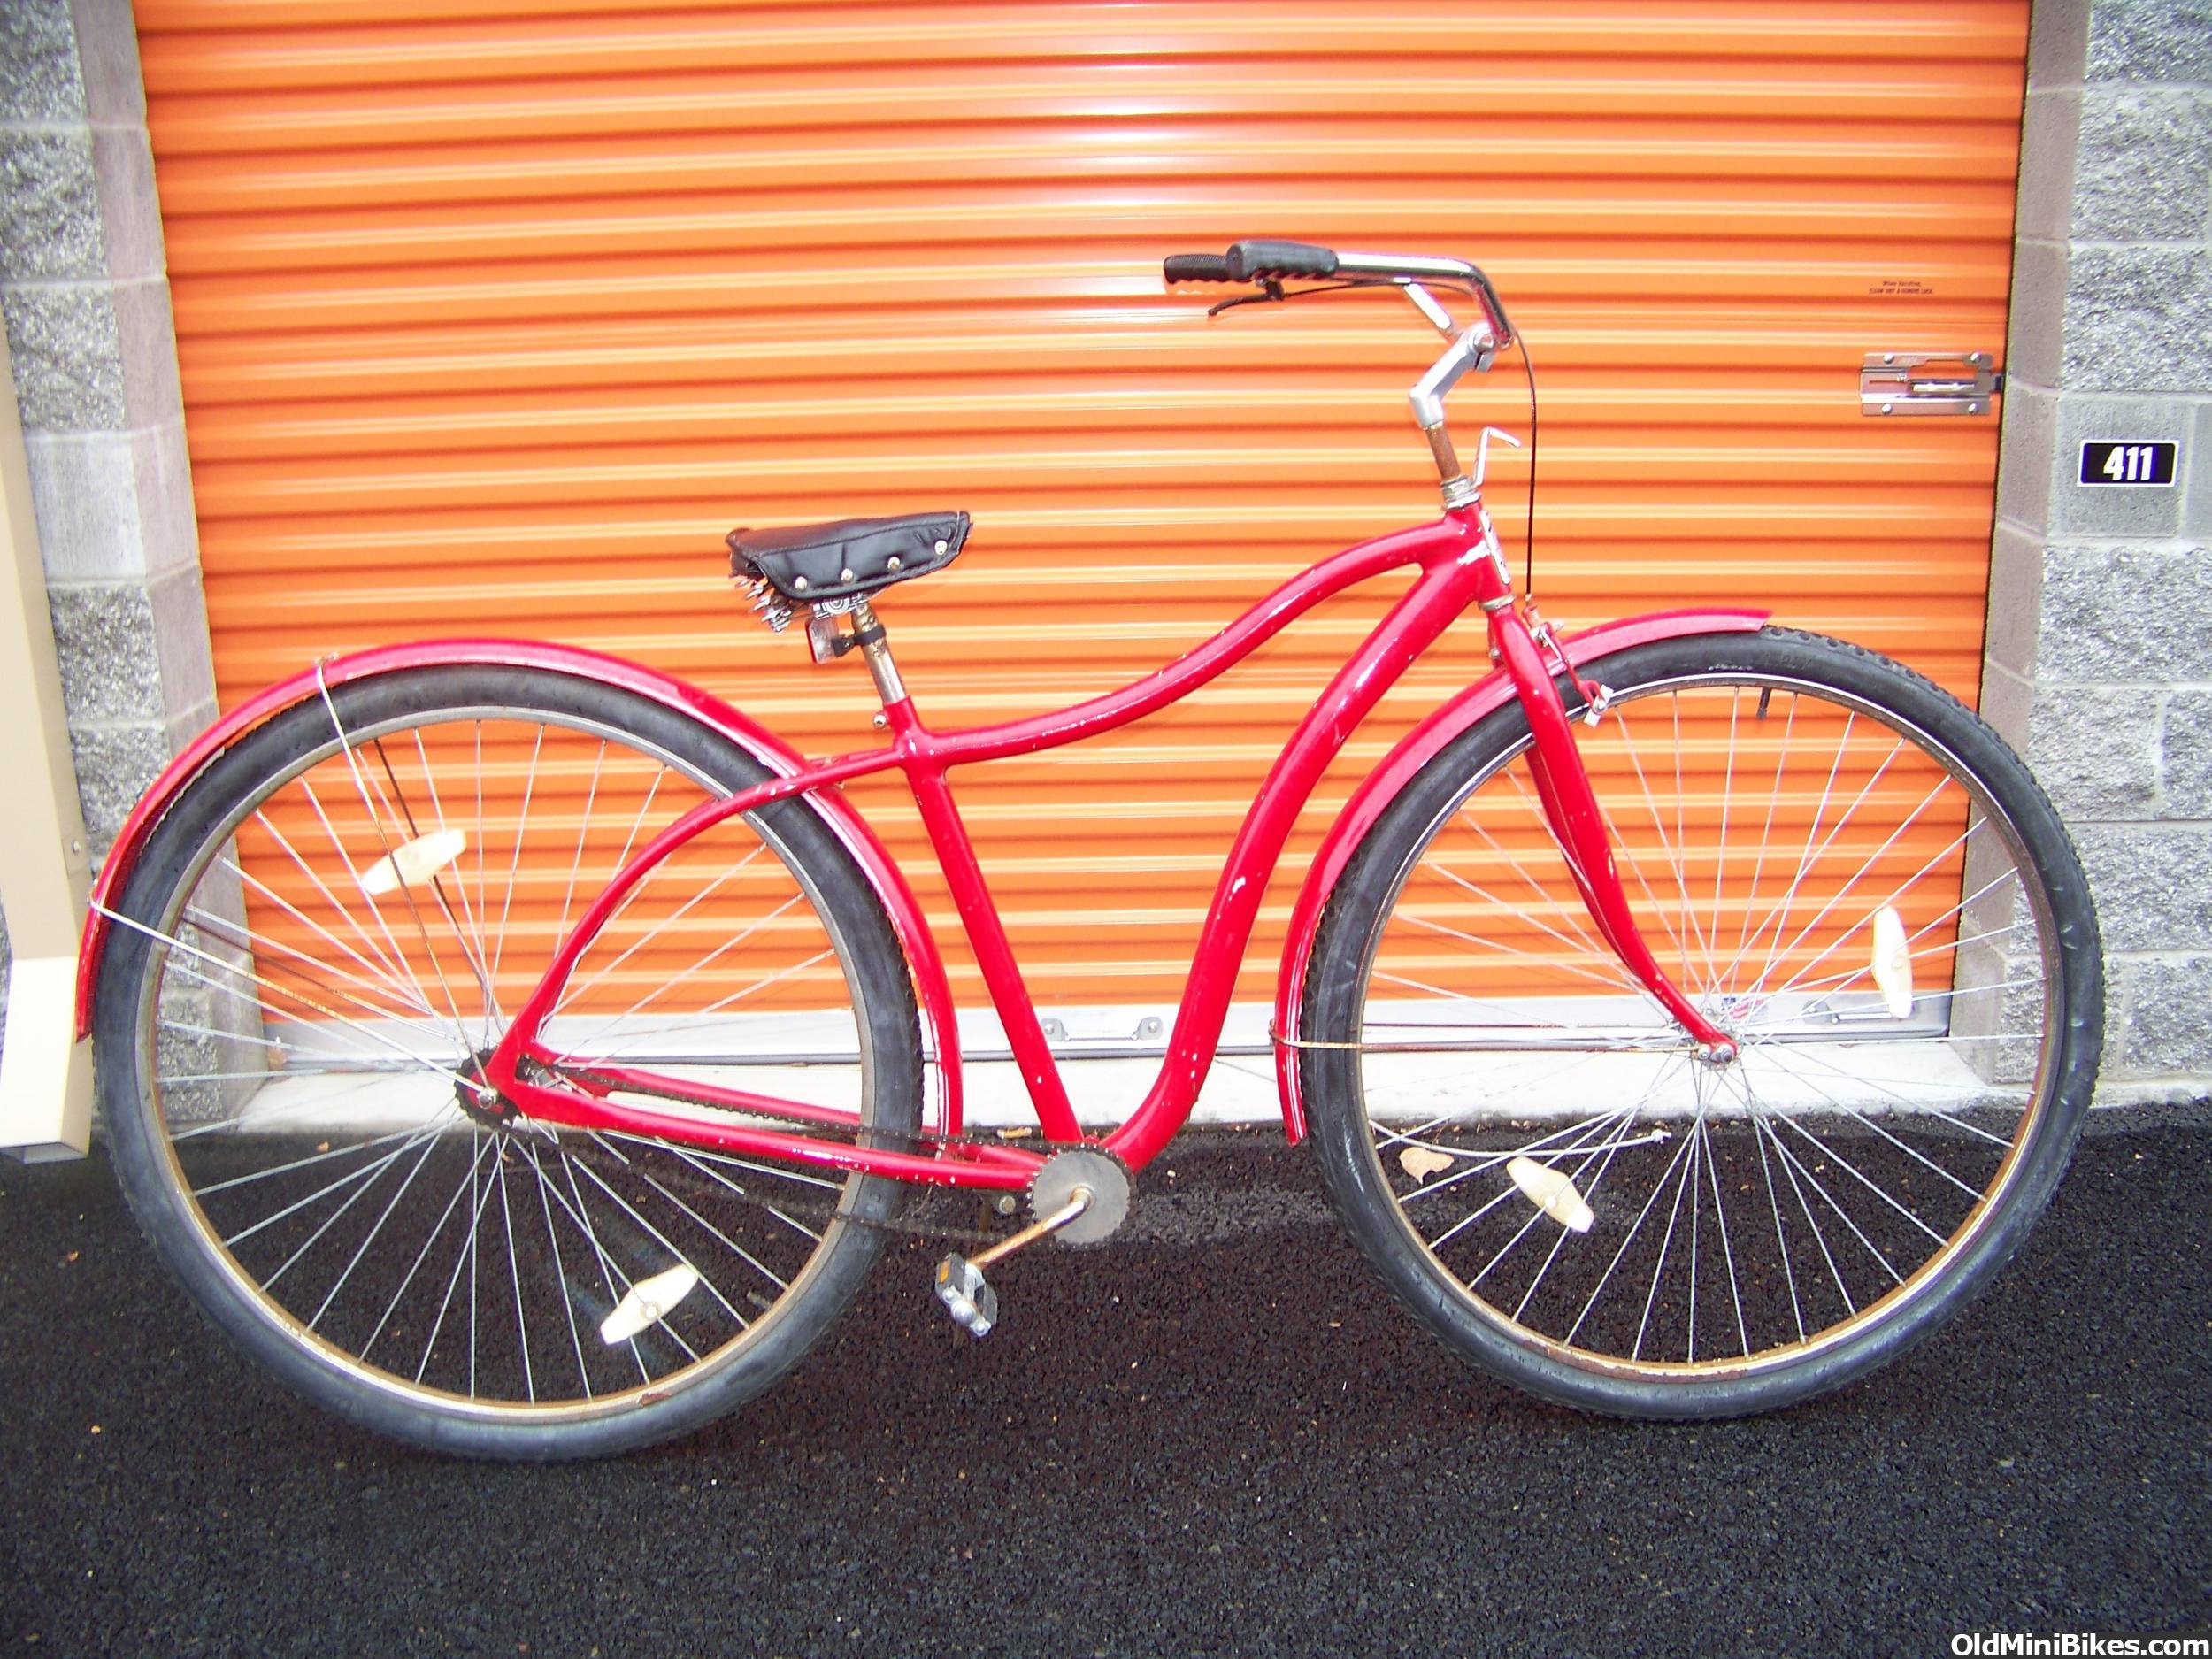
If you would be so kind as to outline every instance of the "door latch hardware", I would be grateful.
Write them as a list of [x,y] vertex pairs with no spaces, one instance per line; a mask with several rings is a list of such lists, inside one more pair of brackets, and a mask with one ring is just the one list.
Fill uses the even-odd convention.
[[1994,370],[1987,352],[1867,352],[1861,374],[1862,413],[1866,416],[1943,415],[1978,415],[1989,412],[1993,397],[2003,389],[2003,373]]
[[1134,1047],[1160,1041],[1165,1029],[1164,1021],[1158,1015],[1144,1015],[1130,1025],[1109,1011],[1088,1017],[1041,1016],[1041,1027],[1049,1044]]

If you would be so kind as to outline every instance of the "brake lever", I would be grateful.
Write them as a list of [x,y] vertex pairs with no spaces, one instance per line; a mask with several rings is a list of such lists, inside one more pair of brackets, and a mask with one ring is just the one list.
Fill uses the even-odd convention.
[[1279,280],[1270,278],[1263,280],[1259,292],[1240,296],[1215,303],[1208,308],[1206,315],[1210,318],[1234,307],[1256,303],[1285,301],[1290,296],[1284,289]]
[[1262,291],[1240,296],[1217,303],[1209,307],[1206,314],[1210,317],[1237,306],[1263,302],[1279,302],[1320,294],[1364,288],[1396,287],[1396,282],[1387,279],[1356,278],[1321,283],[1293,290],[1286,290],[1279,279],[1262,279]]

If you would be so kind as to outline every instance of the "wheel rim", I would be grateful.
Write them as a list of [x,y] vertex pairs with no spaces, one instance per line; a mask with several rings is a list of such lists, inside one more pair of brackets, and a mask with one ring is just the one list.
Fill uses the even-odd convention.
[[[356,723],[330,701],[321,737],[238,805],[196,855],[152,931],[136,1039],[143,1118],[196,1243],[266,1329],[357,1385],[443,1414],[526,1425],[604,1418],[690,1391],[760,1351],[854,1240],[836,1216],[864,1183],[636,1137],[477,1119],[461,1093],[559,939],[614,871],[684,809],[729,787],[670,749],[581,714],[475,703]],[[683,849],[651,876],[580,960],[545,1033],[555,1051],[584,1065],[603,1059],[848,1108],[876,1122],[875,1058],[849,949],[831,909],[772,828],[739,819]]]
[[1893,711],[1812,680],[1746,672],[1669,676],[1628,691],[1583,748],[1621,852],[1623,886],[1661,965],[1741,1044],[1736,1062],[1711,1066],[1598,941],[1535,804],[1525,739],[1489,765],[1424,829],[1396,877],[1362,964],[1354,1071],[1366,1110],[1372,1169],[1405,1232],[1464,1308],[1518,1347],[1573,1369],[1657,1382],[1723,1381],[1795,1364],[1892,1322],[1941,1283],[2001,1214],[2052,1094],[2059,980],[2048,897],[2029,872],[2018,830],[1947,748]]

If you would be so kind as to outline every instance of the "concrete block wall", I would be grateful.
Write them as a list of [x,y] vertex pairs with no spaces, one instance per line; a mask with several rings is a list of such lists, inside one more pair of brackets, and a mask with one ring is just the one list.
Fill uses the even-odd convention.
[[[134,27],[128,0],[0,0],[0,303],[18,398],[83,815],[95,858],[106,849],[135,797],[183,740],[214,717],[215,704],[170,305]],[[5,930],[0,926],[0,969],[6,963]]]
[[[2212,572],[2205,565],[2212,539],[2212,0],[2039,0],[2033,13],[1985,710],[2025,753],[2074,831],[2098,901],[2109,969],[2104,1099],[2164,1098],[2212,1090]],[[2160,438],[2181,442],[2181,469],[2171,489],[2083,486],[2077,476],[2083,441]]]
[[130,804],[179,742],[212,718],[215,708],[170,305],[133,19],[127,0],[8,0],[0,8],[0,307],[12,357],[84,816],[96,855],[111,840]]

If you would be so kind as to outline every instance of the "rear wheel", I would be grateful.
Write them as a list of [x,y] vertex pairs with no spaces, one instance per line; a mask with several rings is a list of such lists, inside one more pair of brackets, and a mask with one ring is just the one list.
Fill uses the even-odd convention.
[[[481,1110],[468,1085],[562,938],[610,877],[686,809],[762,779],[759,764],[702,723],[649,699],[557,672],[463,666],[409,671],[344,685],[273,718],[209,765],[160,821],[124,890],[98,992],[97,1065],[116,1170],[154,1248],[224,1331],[296,1389],[361,1425],[435,1448],[494,1457],[548,1458],[607,1454],[685,1432],[767,1387],[826,1330],[879,1253],[896,1187],[617,1133],[562,1130]],[[574,969],[544,1035],[581,1069],[599,1060],[856,1111],[871,1144],[902,1144],[918,1125],[921,1092],[917,1015],[902,953],[864,879],[810,807],[792,800],[730,822],[682,848],[634,892]]]
[[1380,815],[1336,886],[1310,963],[1301,1061],[1316,1143],[1332,1193],[1374,1265],[1431,1327],[1468,1356],[1545,1397],[1604,1412],[1670,1417],[1733,1415],[1781,1406],[1855,1377],[1934,1327],[2001,1267],[2044,1208],[2074,1146],[2100,1056],[2101,983],[2094,914],[2071,844],[2024,765],[1968,709],[1897,664],[1839,642],[1773,629],[1636,647],[1585,668],[1617,695],[1596,730],[1576,727],[1641,933],[1674,982],[1740,1044],[1735,1060],[1712,1064],[1600,941],[1537,805],[1527,722],[1516,704],[1494,712],[1440,753]]

